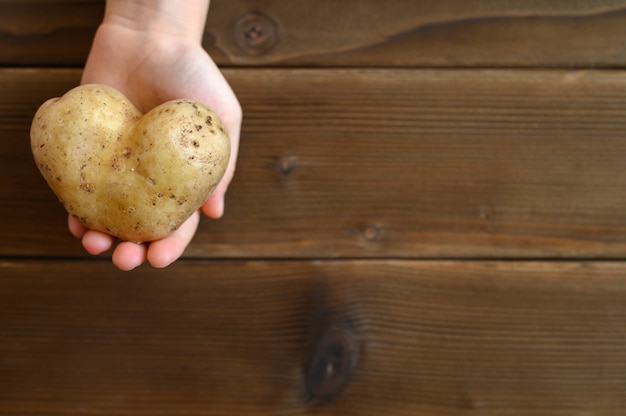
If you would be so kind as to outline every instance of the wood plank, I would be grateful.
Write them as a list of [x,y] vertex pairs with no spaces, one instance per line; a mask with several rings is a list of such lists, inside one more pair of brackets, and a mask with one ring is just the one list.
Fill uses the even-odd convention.
[[89,51],[97,27],[102,20],[105,0],[64,0],[60,1],[0,0],[0,65],[6,66],[71,65],[83,65]]
[[[397,0],[392,3],[376,1],[352,0],[283,1],[279,0],[213,0],[203,44],[220,65],[355,66],[432,66],[441,67],[494,66],[623,67],[626,63],[626,0],[604,0],[567,2],[511,0],[443,0],[436,2],[424,0]],[[0,65],[67,65],[82,66],[89,50],[91,40],[103,13],[104,0],[0,0]]]
[[[237,175],[228,194],[226,216],[219,221],[203,220],[187,257],[251,257],[322,258],[351,257],[420,258],[438,257],[457,258],[624,258],[626,251],[626,175],[623,168],[626,154],[626,73],[619,71],[493,71],[332,70],[227,70],[226,73],[243,104],[245,116]],[[11,256],[71,256],[83,254],[78,242],[67,236],[64,212],[32,163],[28,141],[29,122],[38,104],[78,83],[78,70],[0,70],[0,131],[6,146],[0,157],[0,216],[3,220],[0,254]]]
[[398,0],[391,2],[352,0],[343,1],[327,0],[313,1],[242,0],[238,1],[215,1],[209,14],[205,44],[210,53],[222,64],[248,65],[347,66],[410,66],[435,67],[550,66],[583,67],[624,66],[626,53],[626,1],[619,1],[569,2],[509,0],[445,0],[434,2],[426,0]]
[[[180,262],[164,271],[143,267],[127,275],[105,262],[3,261],[0,270],[0,412],[13,415],[67,414],[120,415],[225,415],[429,415],[621,415],[625,407],[626,371],[626,264],[619,262],[461,262],[419,261],[237,262]],[[359,346],[355,364],[346,385],[328,401],[307,397],[308,364],[322,338],[337,368],[342,368],[342,330]],[[324,338],[328,330],[334,330],[336,338]]]

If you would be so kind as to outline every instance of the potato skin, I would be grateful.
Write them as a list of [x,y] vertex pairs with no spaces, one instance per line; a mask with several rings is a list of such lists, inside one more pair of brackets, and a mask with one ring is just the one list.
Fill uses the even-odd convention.
[[31,128],[31,149],[38,168],[67,211],[88,228],[108,233],[126,241],[143,242],[164,238],[176,229],[196,210],[201,206],[224,175],[230,155],[230,141],[219,118],[209,109],[200,103],[184,99],[167,102],[142,115],[123,94],[107,86],[92,84],[74,88],[62,97],[49,100],[42,105],[35,115]]

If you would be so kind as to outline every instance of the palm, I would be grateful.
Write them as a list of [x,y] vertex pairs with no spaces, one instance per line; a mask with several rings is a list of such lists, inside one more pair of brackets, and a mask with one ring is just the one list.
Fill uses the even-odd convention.
[[[198,42],[165,34],[155,34],[148,39],[144,34],[114,25],[103,25],[98,31],[80,83],[99,83],[111,86],[123,92],[143,113],[163,102],[178,98],[188,98],[205,103],[221,118],[231,139],[231,158],[227,172],[223,180],[201,209],[212,218],[221,217],[223,209],[223,195],[234,173],[234,167],[237,154],[241,116],[241,110],[235,96],[219,70]],[[146,246],[123,242],[116,247],[113,256],[114,264],[123,269],[131,269],[142,263],[146,259],[156,267],[166,266],[177,259],[193,237],[199,221],[199,213],[196,212],[176,231],[169,237]],[[69,226],[73,234],[83,239],[83,246],[93,254],[108,250],[114,243],[114,238],[102,233],[85,229],[74,219],[70,217]]]

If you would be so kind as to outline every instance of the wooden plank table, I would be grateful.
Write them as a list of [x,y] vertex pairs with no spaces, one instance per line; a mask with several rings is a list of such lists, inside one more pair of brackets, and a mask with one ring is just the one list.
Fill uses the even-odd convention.
[[243,106],[244,120],[236,175],[227,195],[224,219],[204,219],[182,259],[162,271],[145,265],[129,273],[116,270],[107,254],[91,257],[67,231],[66,214],[35,167],[29,147],[30,121],[40,103],[75,86],[104,6],[103,1],[0,0],[0,136],[4,141],[0,163],[0,414],[12,415],[451,415],[624,415],[626,405],[626,2],[474,1],[345,1],[213,0],[203,44],[220,65]]

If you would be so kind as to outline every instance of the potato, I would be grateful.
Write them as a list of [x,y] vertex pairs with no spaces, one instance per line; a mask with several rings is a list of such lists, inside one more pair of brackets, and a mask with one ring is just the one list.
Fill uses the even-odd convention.
[[230,141],[219,118],[210,110],[200,103],[184,99],[167,102],[151,110],[144,115],[119,91],[103,85],[90,84],[74,88],[61,97],[48,100],[38,109],[31,126],[31,148],[37,167],[66,210],[88,228],[108,233],[126,241],[145,242],[164,238],[175,230],[196,210],[203,204],[225,173],[230,154]]

